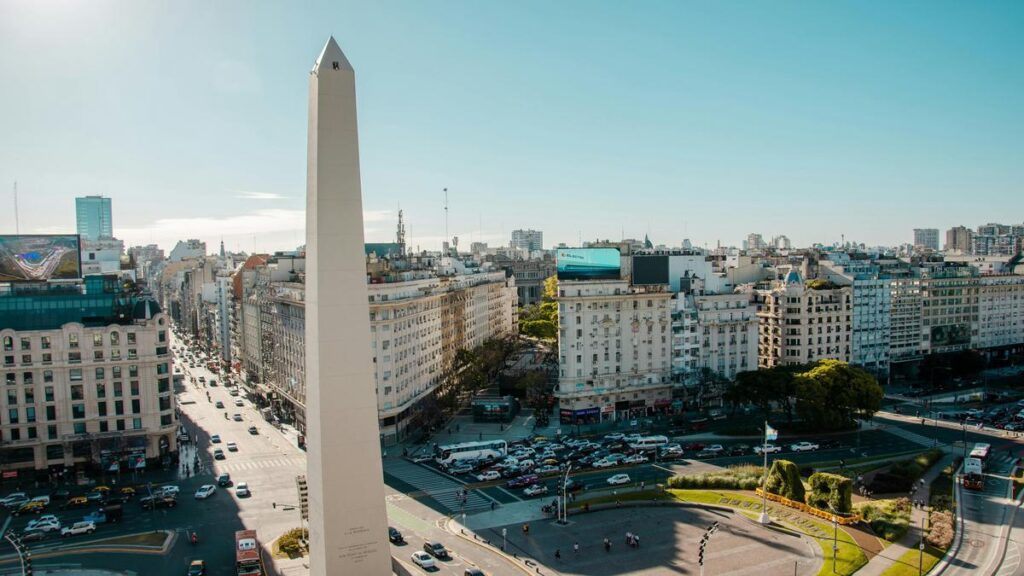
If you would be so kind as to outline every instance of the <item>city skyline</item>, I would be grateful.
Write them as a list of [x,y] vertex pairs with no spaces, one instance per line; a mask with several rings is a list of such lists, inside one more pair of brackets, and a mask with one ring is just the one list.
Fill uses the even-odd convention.
[[[118,21],[105,20],[116,4],[71,5],[9,2],[0,7],[0,49],[34,58],[5,60],[0,70],[16,86],[35,86],[37,98],[20,89],[0,94],[0,106],[12,113],[0,142],[0,205],[10,206],[13,181],[18,181],[20,228],[25,234],[74,231],[74,197],[101,194],[113,199],[116,236],[129,245],[156,243],[167,249],[189,236],[248,252],[292,249],[302,243],[303,97],[291,77],[330,32],[343,41],[358,70],[367,242],[392,239],[399,207],[405,212],[411,248],[438,250],[445,226],[443,189],[448,188],[449,231],[464,247],[476,240],[506,246],[514,228],[543,230],[547,246],[584,240],[651,237],[656,243],[739,246],[748,233],[789,236],[796,246],[854,240],[871,245],[909,244],[913,228],[975,227],[995,219],[1018,224],[1024,214],[997,216],[992,206],[1011,203],[1024,171],[1012,151],[1024,114],[1014,102],[1023,80],[1015,65],[1024,42],[1016,35],[1024,10],[1011,2],[968,8],[951,4],[793,5],[779,8],[657,5],[643,12],[609,4],[589,5],[591,19],[577,19],[582,4],[481,7],[458,3],[390,9],[357,5],[247,8],[243,24],[230,4],[206,7],[201,25],[185,13],[156,6],[118,6]],[[67,75],[52,74],[59,60],[72,51],[81,58]],[[13,210],[0,210],[0,229],[14,232]],[[193,32],[187,39],[175,31],[187,21]]]

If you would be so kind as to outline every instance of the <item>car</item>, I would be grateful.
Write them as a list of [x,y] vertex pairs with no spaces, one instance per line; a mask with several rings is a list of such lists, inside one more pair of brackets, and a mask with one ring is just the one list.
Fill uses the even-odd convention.
[[237,422],[239,422],[243,421],[243,418],[241,414],[237,413],[233,414],[232,419]]
[[558,473],[562,470],[559,466],[553,465],[545,465],[535,469],[534,472],[539,475],[545,475]]
[[618,441],[624,439],[624,434],[620,433],[611,433],[604,436],[604,439],[608,441]]
[[222,487],[228,487],[232,485],[232,481],[229,473],[223,473],[218,476],[217,481],[218,485]]
[[238,407],[242,407],[244,406],[244,402],[240,399],[236,399],[234,403],[235,406]]
[[218,401],[215,403],[215,407],[218,409],[223,409],[225,406],[223,402],[222,401]]
[[764,445],[758,445],[754,447],[754,452],[757,454],[772,453],[776,453],[781,452],[782,448],[779,446],[771,444],[766,444]]
[[193,560],[190,564],[187,572],[187,576],[204,576],[207,574],[206,569],[205,560]]
[[568,492],[573,493],[582,491],[586,489],[585,483],[575,479],[570,479],[564,483],[564,489]]
[[214,459],[217,460],[222,460],[226,458],[225,452],[221,449],[220,450],[219,448],[214,450],[213,455]]
[[607,483],[610,485],[617,485],[628,484],[631,480],[628,474],[617,474],[612,476],[607,479]]
[[431,542],[429,541],[424,544],[423,549],[426,553],[436,558],[444,560],[450,559],[451,557],[448,551],[440,542],[435,541]]
[[245,497],[251,497],[251,492],[247,483],[245,482],[241,482],[236,485],[235,492],[236,496],[240,498]]
[[818,450],[820,445],[806,441],[801,442],[795,443],[790,446],[790,450],[794,452],[801,452]]
[[27,530],[21,535],[20,539],[23,543],[36,542],[40,541],[45,540],[47,536],[47,532],[39,530]]
[[648,458],[641,454],[634,454],[636,455],[629,456],[621,461],[625,464],[640,464],[648,462]]
[[70,490],[65,488],[61,488],[56,490],[51,493],[51,497],[55,500],[62,500],[66,501],[71,495]]
[[201,486],[194,494],[195,499],[206,499],[213,495],[216,491],[217,487],[209,484]]
[[477,481],[481,482],[492,481],[501,479],[501,473],[496,470],[488,470],[481,473],[476,476]]
[[180,492],[180,488],[175,485],[165,485],[158,488],[158,494],[163,495],[176,496]]
[[730,447],[727,453],[732,456],[742,456],[748,454],[750,451],[750,447],[746,445],[742,444],[738,444]]
[[592,468],[603,468],[614,467],[619,463],[617,461],[608,459],[604,459],[598,460],[592,463]]
[[693,442],[686,445],[685,448],[686,450],[691,451],[698,452],[704,449],[705,445],[699,442]]
[[217,444],[222,442],[222,440],[220,436],[215,434],[211,436],[211,443]]
[[248,432],[253,435],[257,435],[258,434],[258,430],[256,426],[251,426],[248,428]]
[[519,488],[529,486],[536,483],[540,478],[535,474],[529,474],[527,475],[520,476],[509,481],[506,485],[509,488]]
[[239,392],[238,390],[233,388],[229,391],[229,395],[235,397],[239,396]]
[[426,463],[434,461],[435,457],[432,455],[418,455],[411,458],[412,462],[417,463]]
[[437,567],[434,559],[426,552],[418,551],[412,554],[411,558],[414,563],[424,569],[433,569]]
[[547,494],[548,490],[547,486],[540,484],[534,484],[529,486],[524,489],[524,495],[530,497]]
[[46,506],[50,504],[51,500],[49,495],[41,495],[43,496],[38,496],[31,499],[30,502],[39,502]]
[[473,466],[465,463],[461,463],[452,465],[448,469],[449,474],[465,474],[473,471]]
[[14,516],[19,516],[23,514],[40,514],[44,511],[46,507],[42,502],[28,501],[16,509],[13,513]]
[[30,521],[24,531],[35,531],[48,532],[61,529],[61,523],[57,517],[53,515],[46,515],[34,520]]
[[87,534],[91,534],[95,532],[97,526],[92,522],[84,521],[74,523],[73,526],[61,528],[61,533],[62,537],[69,537],[74,535]]
[[90,504],[89,500],[83,496],[75,496],[68,499],[62,507],[70,509],[73,508],[78,508],[86,506]]
[[0,500],[0,505],[8,507],[20,506],[30,500],[24,492],[15,492]]
[[147,496],[140,499],[140,506],[145,510],[151,510],[161,508],[174,508],[177,504],[175,496],[165,495],[160,495],[158,496]]
[[464,576],[486,576],[484,572],[477,568],[466,568],[464,572]]
[[710,452],[714,453],[719,454],[724,452],[724,447],[719,444],[713,444],[705,447],[704,450]]
[[209,381],[210,386],[216,387],[217,385],[217,380],[213,378],[212,377]]
[[404,544],[405,542],[403,535],[400,531],[393,527],[388,527],[388,538],[391,543],[398,544]]
[[227,450],[230,451],[234,452],[238,451],[238,447],[236,443],[234,442],[228,442],[226,446],[227,446]]

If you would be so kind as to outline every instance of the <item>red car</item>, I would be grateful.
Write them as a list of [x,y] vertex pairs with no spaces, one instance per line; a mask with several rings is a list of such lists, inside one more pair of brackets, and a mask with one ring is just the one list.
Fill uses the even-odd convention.
[[535,474],[531,474],[527,475],[523,475],[508,481],[507,486],[509,488],[519,488],[528,486],[539,482],[540,478]]
[[688,444],[683,448],[690,451],[700,451],[706,448],[704,444],[697,442],[692,443]]

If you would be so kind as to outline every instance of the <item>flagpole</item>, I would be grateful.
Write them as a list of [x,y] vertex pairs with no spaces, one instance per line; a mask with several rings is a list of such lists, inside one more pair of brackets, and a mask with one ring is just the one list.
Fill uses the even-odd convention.
[[767,497],[766,499],[767,490],[768,468],[767,469],[768,455],[767,447],[768,441],[768,423],[766,419],[765,424],[764,435],[762,447],[762,451],[764,459],[764,473],[762,487],[762,511],[759,520],[762,525],[767,525],[771,523],[770,518],[767,512]]

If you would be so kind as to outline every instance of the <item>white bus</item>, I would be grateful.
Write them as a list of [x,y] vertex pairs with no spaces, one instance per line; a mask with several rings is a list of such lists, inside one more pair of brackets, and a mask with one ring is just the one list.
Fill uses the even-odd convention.
[[506,440],[490,440],[488,441],[478,441],[439,446],[435,447],[435,458],[438,464],[447,465],[463,460],[500,459],[505,457],[508,452],[508,446]]
[[976,443],[965,461],[965,472],[977,473],[980,474],[986,467],[988,458],[990,454],[991,448],[990,444],[986,443]]
[[633,449],[648,451],[649,450],[656,450],[665,447],[669,444],[669,440],[666,436],[662,436],[652,436],[642,437],[627,443]]

